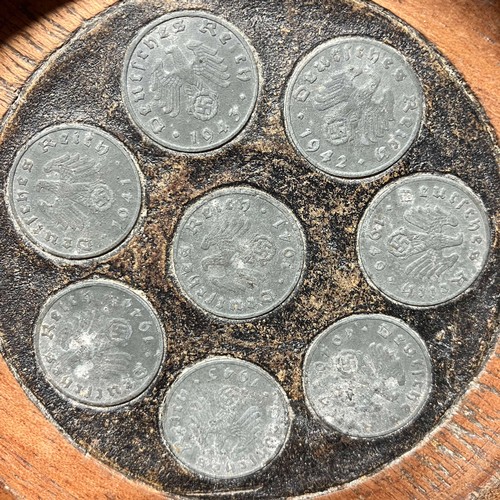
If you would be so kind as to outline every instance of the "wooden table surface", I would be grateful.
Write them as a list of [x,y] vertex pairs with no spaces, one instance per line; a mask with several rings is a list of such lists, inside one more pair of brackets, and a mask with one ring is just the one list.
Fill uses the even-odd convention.
[[[363,478],[331,494],[328,498],[374,498],[378,499],[429,498],[433,499],[500,498],[500,419],[499,345],[478,378],[472,383],[466,395],[448,415],[444,422],[417,447],[376,474]],[[4,361],[0,357],[0,498],[118,498],[165,498],[161,494],[142,484],[126,478],[78,450],[49,422],[27,397],[12,375]],[[500,108],[497,91],[500,73],[500,1],[493,0],[377,0],[378,4],[392,11],[421,32],[445,54],[462,74],[482,103],[493,126],[500,132]],[[10,108],[24,82],[46,57],[66,41],[83,22],[112,4],[116,0],[33,0],[29,1],[1,0],[0,5],[0,118]]]

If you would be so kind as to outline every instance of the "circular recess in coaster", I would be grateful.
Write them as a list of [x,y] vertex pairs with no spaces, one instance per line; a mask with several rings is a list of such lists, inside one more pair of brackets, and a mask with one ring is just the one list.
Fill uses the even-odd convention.
[[317,337],[308,349],[303,368],[303,379],[305,395],[312,412],[328,425],[342,433],[355,437],[366,438],[382,437],[397,431],[414,421],[425,405],[431,389],[432,377],[431,361],[426,347],[420,336],[406,324],[397,318],[379,314],[367,314],[350,316],[331,325]]
[[128,49],[122,78],[122,90],[125,104],[135,124],[155,142],[173,150],[189,153],[205,152],[220,147],[235,137],[244,127],[250,118],[256,102],[259,88],[259,75],[253,49],[242,33],[234,26],[220,17],[201,11],[190,10],[172,13],[155,20],[142,29]]
[[112,250],[125,240],[135,225],[140,213],[142,198],[141,178],[135,161],[132,156],[118,140],[102,130],[85,124],[63,124],[49,127],[38,133],[21,148],[10,171],[6,196],[12,213],[21,233],[35,244],[36,248],[66,259],[86,259],[103,255]]
[[283,303],[295,290],[303,273],[306,247],[302,228],[291,210],[282,203],[265,192],[244,186],[234,186],[216,190],[196,201],[186,211],[178,225],[172,245],[172,265],[175,276],[185,294],[199,307],[219,317],[236,320],[252,319],[271,311]]
[[486,263],[491,244],[490,225],[483,203],[463,182],[453,177],[428,174],[419,174],[402,178],[384,187],[369,204],[358,226],[358,252],[361,266],[368,280],[383,293],[395,301],[413,306],[431,306],[443,304],[465,292],[478,277]]
[[160,412],[160,423],[164,438],[172,454],[187,468],[204,476],[219,479],[231,479],[250,475],[262,469],[279,454],[285,443],[290,428],[290,410],[286,395],[278,383],[264,370],[252,363],[229,357],[212,357],[186,368],[170,387]]
[[421,85],[412,67],[402,54],[386,43],[368,37],[339,37],[322,44],[304,57],[295,69],[287,88],[284,107],[284,117],[290,139],[300,154],[316,168],[330,175],[350,179],[357,179],[373,175],[389,168],[401,158],[417,137],[425,106]]
[[156,313],[150,304],[136,292],[121,284],[110,280],[95,279],[81,281],[60,291],[46,302],[36,322],[34,333],[34,344],[38,364],[45,377],[62,395],[81,404],[108,409],[136,398],[147,389],[157,374],[164,355],[164,334]]

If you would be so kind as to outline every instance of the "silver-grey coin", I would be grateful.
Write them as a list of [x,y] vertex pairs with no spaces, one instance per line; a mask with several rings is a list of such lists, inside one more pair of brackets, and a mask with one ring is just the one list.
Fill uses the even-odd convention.
[[404,154],[416,137],[420,127],[424,106],[421,86],[412,68],[402,55],[393,48],[374,39],[363,37],[340,37],[324,43],[303,58],[294,71],[286,90],[284,112],[287,133],[295,148],[315,167],[330,175],[346,178],[358,178],[373,175],[390,167]]
[[490,247],[490,229],[486,211],[480,199],[462,182],[455,177],[426,174],[418,174],[395,181],[383,188],[370,203],[361,220],[358,229],[358,254],[362,269],[369,281],[385,295],[396,301],[413,306],[430,306],[440,304],[456,297],[470,287],[485,265]]
[[303,381],[307,404],[314,414],[330,426],[343,433],[356,437],[368,438],[383,436],[396,431],[412,422],[420,412],[425,404],[431,389],[432,375],[431,362],[425,345],[420,336],[401,320],[380,314],[350,316],[330,326],[317,337],[307,351],[303,369]]
[[144,28],[135,38],[127,51],[122,79],[122,90],[126,106],[135,124],[152,139],[165,147],[184,152],[202,152],[222,146],[240,132],[249,119],[257,98],[259,77],[253,50],[248,42],[237,28],[223,19],[201,11],[192,10],[172,13],[155,20]]
[[63,395],[85,405],[108,407],[130,401],[145,391],[156,376],[163,358],[164,348],[164,333],[154,310],[147,300],[125,286],[109,280],[96,279],[81,282],[63,289],[46,302],[37,320],[34,332],[34,342],[37,362],[48,381]]
[[208,477],[227,479],[245,476],[261,470],[280,453],[288,436],[290,424],[290,409],[286,395],[276,380],[265,371],[252,363],[229,357],[215,357],[202,361],[185,370],[173,384],[168,392],[160,414],[160,425],[165,440],[172,454],[187,468]]
[[172,256],[173,271],[184,293],[199,307],[217,316],[233,319],[248,319],[262,315],[274,309],[286,300],[297,286],[302,275],[305,258],[305,241],[301,226],[291,210],[273,197],[262,191],[247,187],[229,187],[216,190],[200,199],[187,209],[180,222],[174,236]]
[[109,252],[125,240],[136,223],[141,209],[142,190],[139,170],[133,158],[121,143],[100,129],[82,124],[66,124],[47,128],[30,140],[20,151],[9,174],[7,194],[10,209],[21,232],[39,248],[51,254],[68,259],[81,259],[95,257]]

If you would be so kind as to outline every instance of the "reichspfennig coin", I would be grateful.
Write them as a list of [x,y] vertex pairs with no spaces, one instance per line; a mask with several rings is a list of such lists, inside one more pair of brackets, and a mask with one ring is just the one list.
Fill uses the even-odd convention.
[[238,29],[222,19],[201,11],[180,11],[160,18],[145,27],[132,42],[126,54],[122,85],[125,104],[135,124],[157,143],[174,150],[186,152],[201,152],[220,147],[238,134],[247,122],[254,108],[258,92],[258,72],[252,48]]
[[287,299],[298,284],[302,274],[305,258],[305,240],[300,224],[290,209],[268,194],[250,187],[230,187],[217,190],[201,198],[185,211],[174,236],[172,258],[174,274],[185,294],[199,307],[217,316],[233,319],[248,319],[262,315],[274,309]]
[[160,423],[164,438],[173,455],[185,466],[191,470],[208,477],[226,479],[241,477],[257,472],[264,467],[280,453],[288,436],[290,421],[288,400],[282,388],[266,371],[251,363],[234,358],[216,357],[200,362],[184,371],[171,387],[161,410]]
[[346,178],[359,178],[376,174],[390,167],[406,152],[418,134],[424,107],[421,86],[413,70],[403,56],[393,48],[374,39],[362,37],[340,37],[324,43],[305,56],[295,69],[286,90],[284,112],[287,133],[295,148],[315,167],[330,175]]
[[358,229],[358,254],[362,269],[371,284],[393,300],[413,306],[429,306],[441,304],[456,297],[470,287],[485,265],[490,247],[490,230],[487,214],[481,201],[465,184],[453,177],[428,174],[419,174],[401,179],[386,186],[371,201],[360,222]]
[[85,405],[108,407],[130,401],[145,391],[156,376],[163,358],[164,348],[164,334],[156,314],[151,305],[137,293],[119,283],[98,279],[86,281],[67,287],[48,300],[41,312],[35,326],[34,337],[37,362],[48,381],[63,395]]
[[69,259],[83,259],[99,256],[112,250],[126,238],[136,223],[141,207],[142,192],[139,171],[133,158],[121,143],[100,129],[82,124],[52,126],[33,137],[22,149],[17,156],[8,178],[8,198],[10,209],[22,233],[41,249],[53,255]]
[[330,326],[315,339],[308,350],[303,367],[303,383],[307,402],[312,412],[327,424],[340,432],[356,437],[369,438],[383,436],[396,431],[413,421],[423,408],[431,389],[432,373],[430,359],[425,345],[419,335],[403,322],[390,316],[373,314],[350,316]]

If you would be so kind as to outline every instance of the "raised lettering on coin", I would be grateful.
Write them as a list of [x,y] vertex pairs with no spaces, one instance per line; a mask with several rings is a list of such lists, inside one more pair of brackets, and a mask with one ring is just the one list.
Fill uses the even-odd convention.
[[420,84],[413,70],[403,56],[393,48],[374,39],[363,37],[341,37],[325,42],[303,58],[295,70],[286,90],[284,114],[288,136],[297,150],[315,167],[330,175],[347,178],[359,178],[373,175],[390,167],[406,152],[418,134],[423,112],[423,97]]
[[20,230],[39,248],[56,256],[71,259],[81,259],[99,256],[112,250],[126,238],[134,226],[140,213],[142,192],[139,172],[134,160],[122,144],[102,130],[85,124],[55,126],[46,129],[30,140],[19,153],[11,170],[8,180],[8,200],[11,211]]
[[252,48],[239,31],[227,21],[201,11],[182,11],[159,18],[144,28],[133,41],[127,52],[122,80],[122,88],[126,106],[135,124],[157,143],[174,150],[186,152],[202,152],[222,146],[240,132],[247,122],[254,108],[258,92],[258,72]]
[[155,377],[162,361],[164,349],[164,337],[161,325],[151,305],[137,293],[118,283],[100,279],[86,281],[67,287],[48,300],[40,314],[35,327],[34,338],[37,362],[49,382],[63,395],[85,405],[104,407],[114,406],[131,400],[145,391]]
[[173,244],[173,267],[174,273],[183,291],[196,305],[217,316],[233,319],[248,319],[262,315],[274,309],[289,297],[301,278],[305,257],[305,239],[300,224],[290,209],[266,193],[249,187],[230,187],[216,190],[195,202],[184,214],[175,233]]
[[234,358],[216,357],[198,363],[184,371],[169,390],[161,411],[160,423],[164,438],[172,454],[188,469],[208,477],[227,479],[245,476],[259,471],[275,458],[281,451],[287,438],[290,424],[290,411],[286,395],[278,383],[266,372],[254,364]]
[[303,367],[303,381],[306,400],[311,411],[327,424],[340,432],[356,437],[366,438],[383,436],[396,431],[412,422],[421,411],[430,393],[432,377],[431,363],[425,344],[417,333],[400,320],[385,315],[373,314],[350,316],[330,326],[315,339],[308,350]]
[[457,297],[471,285],[485,265],[490,245],[490,232],[487,214],[481,201],[465,184],[453,177],[428,174],[417,174],[394,182],[383,188],[370,203],[358,227],[358,250],[361,266],[369,281],[383,293],[392,299],[405,304],[417,306],[428,306],[437,305]]

